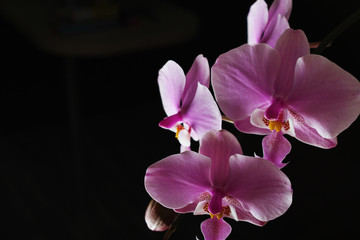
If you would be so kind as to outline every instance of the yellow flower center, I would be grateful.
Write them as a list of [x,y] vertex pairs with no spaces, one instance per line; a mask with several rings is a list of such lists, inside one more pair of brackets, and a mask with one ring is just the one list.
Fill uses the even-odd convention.
[[276,132],[280,132],[283,127],[284,127],[284,130],[288,131],[290,127],[289,122],[290,121],[283,121],[273,120],[269,120],[264,117],[263,118],[263,122],[264,122],[266,126],[268,126],[271,131],[276,130]]
[[269,121],[269,128],[272,132],[272,130],[276,130],[277,132],[281,131],[281,129],[283,125],[283,123],[278,121]]

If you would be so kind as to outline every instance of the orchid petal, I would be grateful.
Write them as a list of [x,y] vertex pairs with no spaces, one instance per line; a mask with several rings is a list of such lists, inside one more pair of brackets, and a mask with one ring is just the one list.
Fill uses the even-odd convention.
[[269,19],[271,19],[278,16],[279,14],[285,16],[286,19],[289,19],[291,13],[292,7],[292,0],[274,0],[270,7],[269,12]]
[[179,112],[181,100],[185,85],[185,75],[181,67],[175,62],[170,60],[160,69],[158,79],[158,83],[161,97],[163,106],[168,117],[175,114]]
[[197,90],[195,95],[191,104],[182,108],[184,120],[187,123],[191,126],[191,135],[194,140],[198,140],[209,130],[221,130],[222,121],[221,114],[217,105],[211,93],[208,88],[198,83]]
[[261,221],[268,221],[276,218],[283,214],[290,206],[292,202],[292,191],[290,181],[285,174],[269,161],[261,158],[249,157],[237,154],[230,157],[230,169],[228,181],[225,191],[226,193],[240,202],[245,210],[250,212],[255,218]]
[[290,27],[288,22],[286,18],[282,15],[279,14],[278,16],[272,19],[268,22],[268,25],[265,30],[263,36],[261,40],[262,43],[265,43],[271,46],[271,47],[275,47],[277,41],[283,32]]
[[[208,60],[201,54],[195,58],[195,59],[190,69],[186,75],[186,80],[189,81],[199,82],[203,85],[207,87],[209,87],[210,81],[210,70]],[[186,86],[188,85],[186,82]]]
[[257,0],[250,8],[247,18],[248,41],[249,44],[254,44],[259,43],[268,21],[268,8],[266,2],[263,0]]
[[211,159],[211,179],[214,189],[221,189],[227,181],[229,170],[229,159],[231,155],[238,154],[242,154],[242,150],[240,145],[238,141],[234,135],[229,132],[225,130],[219,131],[210,131],[205,134],[200,142],[199,153],[208,157]]
[[244,209],[240,202],[239,203],[236,199],[229,197],[227,197],[225,198],[227,203],[230,208],[230,216],[227,216],[237,221],[245,221],[253,224],[259,226],[263,226],[267,223],[257,219],[248,211]]
[[359,115],[360,109],[360,84],[357,79],[334,63],[319,55],[311,55],[303,56],[299,59],[296,65],[294,85],[286,102],[291,108],[305,119],[309,127],[316,129],[319,135],[325,138],[330,139],[335,137],[351,125]]
[[225,240],[230,234],[232,229],[230,225],[222,219],[217,219],[215,216],[214,218],[210,218],[206,220],[201,223],[201,230],[204,236],[205,240]]
[[191,151],[187,151],[182,153],[169,156],[153,164],[147,169],[145,177],[145,187],[150,196],[165,207],[175,209],[184,207],[194,201],[202,193],[207,192],[211,189],[210,170],[211,162],[209,158],[203,155]]
[[327,149],[335,147],[337,144],[337,139],[336,137],[328,139],[323,137],[313,128],[307,125],[303,118],[297,115],[296,116],[294,112],[292,112],[292,116],[289,118],[290,126],[293,126],[293,131],[288,132],[289,134],[290,135],[305,143],[322,148]]
[[209,65],[207,59],[200,54],[196,58],[193,63],[190,69],[186,75],[186,82],[182,98],[182,104],[184,105],[188,105],[192,102],[196,92],[198,84],[199,83],[207,87],[208,88],[209,87],[210,75],[210,70]]
[[281,65],[279,71],[278,76],[275,82],[274,89],[275,92],[278,97],[286,97],[288,94],[292,86],[294,77],[295,67],[297,59],[301,57],[310,53],[309,44],[305,34],[302,30],[294,30],[290,29],[285,30],[278,40],[275,47],[278,51],[281,57]]
[[263,158],[272,162],[273,163],[280,169],[287,165],[287,163],[282,163],[282,162],[285,158],[287,154],[289,154],[291,149],[291,145],[289,141],[283,136],[282,132],[271,131],[273,132],[267,136],[263,138],[262,142],[263,152]]
[[212,68],[212,83],[216,98],[222,111],[230,118],[235,121],[244,119],[250,116],[253,110],[267,102],[271,102],[271,97],[273,93],[273,86],[280,64],[280,56],[276,50],[265,44],[250,45],[245,44],[219,56],[215,64]]

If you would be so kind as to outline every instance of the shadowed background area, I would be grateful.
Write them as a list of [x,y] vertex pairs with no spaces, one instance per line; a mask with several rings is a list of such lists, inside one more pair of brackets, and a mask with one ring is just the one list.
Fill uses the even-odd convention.
[[[0,236],[4,239],[102,239],[161,239],[164,234],[150,231],[144,221],[144,214],[150,199],[143,186],[144,173],[149,165],[169,155],[179,153],[179,145],[173,133],[158,127],[158,122],[165,117],[157,85],[158,70],[170,59],[176,61],[186,72],[198,54],[203,54],[213,65],[218,55],[246,42],[246,17],[250,6],[254,1],[221,2],[197,1],[131,1],[56,1],[3,0],[0,4],[2,74],[0,92],[1,101],[0,154],[1,220]],[[359,224],[359,204],[360,196],[358,170],[360,166],[358,153],[359,119],[338,137],[338,147],[330,150],[322,150],[290,139],[293,149],[287,159],[290,163],[283,170],[293,183],[294,201],[287,213],[261,228],[247,223],[228,220],[233,229],[229,239],[262,239],[267,238],[288,239],[304,239],[327,238],[338,234],[345,238],[352,236]],[[320,40],[360,6],[358,1],[295,1],[289,22],[293,29],[303,29],[311,42]],[[322,54],[360,79],[360,48],[358,44],[360,33],[360,22],[356,22]],[[186,214],[171,239],[190,239],[201,238],[200,223],[209,216],[194,216]],[[223,127],[236,134],[246,155],[261,154],[261,136],[242,135],[230,124],[224,122]]]

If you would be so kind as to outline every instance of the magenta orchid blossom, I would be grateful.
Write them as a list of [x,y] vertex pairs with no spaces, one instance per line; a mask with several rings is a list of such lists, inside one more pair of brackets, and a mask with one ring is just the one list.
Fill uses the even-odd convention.
[[159,71],[158,81],[163,107],[168,117],[162,120],[159,125],[164,128],[169,129],[175,132],[178,139],[182,146],[189,147],[191,136],[195,141],[199,140],[204,133],[211,129],[220,130],[222,121],[220,112],[214,99],[208,88],[210,80],[210,71],[207,59],[201,55],[198,55],[188,73],[185,75],[181,67],[173,61],[168,61]]
[[[152,198],[146,211],[145,218],[148,228],[154,231],[167,231],[163,239],[169,239],[179,223],[182,214],[206,215],[210,216],[199,225],[205,240],[224,240],[231,234],[232,226],[224,218],[230,218],[236,221],[244,221],[258,226],[262,226],[285,213],[292,203],[293,193],[289,179],[280,169],[287,165],[283,161],[293,148],[284,135],[289,135],[307,144],[326,149],[335,147],[337,143],[337,136],[351,125],[360,114],[360,82],[352,75],[323,56],[310,53],[310,45],[304,31],[291,29],[288,22],[292,9],[292,0],[273,0],[270,9],[264,0],[254,0],[247,17],[248,29],[248,43],[220,55],[211,69],[205,56],[198,55],[186,75],[178,64],[170,60],[159,71],[158,82],[163,106],[167,116],[158,125],[174,132],[181,145],[181,153],[168,156],[148,167],[144,178],[145,189]],[[262,156],[244,156],[240,145],[236,137],[226,130],[222,130],[222,120],[230,122],[241,132],[262,135]],[[321,42],[315,52],[320,53],[343,31],[359,17],[358,10],[331,32]],[[190,147],[192,139],[200,142],[198,152],[193,151]],[[209,90],[210,72],[215,99]]]
[[310,54],[308,41],[303,31],[287,29],[279,39],[274,48],[264,44],[251,45],[247,44],[241,46],[221,55],[212,68],[212,82],[216,98],[221,109],[229,118],[233,119],[236,127],[242,132],[256,134],[271,134],[263,140],[264,153],[273,158],[273,162],[280,167],[282,166],[281,160],[290,150],[291,146],[283,136],[283,134],[288,134],[303,142],[322,148],[331,148],[337,145],[337,135],[349,127],[358,116],[360,111],[360,83],[355,77],[327,59],[319,55]]
[[292,8],[292,0],[274,0],[269,10],[267,5],[264,0],[257,0],[251,7],[249,11],[247,19],[248,25],[248,43],[251,44],[261,43],[265,43],[273,47],[275,46],[276,42],[281,35],[289,26],[288,20],[290,16]]
[[285,174],[269,161],[259,158],[244,156],[240,145],[236,138],[229,132],[225,130],[217,131],[213,130],[206,133],[200,141],[199,153],[189,151],[169,156],[153,164],[147,169],[145,177],[145,188],[152,198],[167,208],[173,209],[177,212],[182,213],[207,214],[212,217],[201,223],[201,230],[207,240],[217,240],[224,239],[231,233],[231,226],[223,220],[223,216],[239,221],[246,221],[256,225],[263,226],[267,221],[275,219],[284,213],[292,203],[292,191],[290,182]]

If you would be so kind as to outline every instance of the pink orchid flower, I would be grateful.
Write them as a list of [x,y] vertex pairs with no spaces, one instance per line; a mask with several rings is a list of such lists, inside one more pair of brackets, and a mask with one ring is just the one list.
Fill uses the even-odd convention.
[[208,88],[210,80],[210,71],[207,59],[199,54],[196,58],[188,73],[185,75],[181,67],[173,61],[168,61],[159,71],[158,81],[163,107],[168,117],[162,120],[159,124],[163,128],[171,130],[175,132],[178,139],[182,146],[190,147],[190,137],[197,141],[207,131],[211,129],[220,130],[222,122],[221,114],[215,101]]
[[257,134],[271,134],[263,140],[264,151],[272,160],[276,164],[281,167],[281,160],[290,150],[291,146],[283,136],[283,134],[288,134],[308,144],[323,148],[331,148],[337,145],[337,135],[350,126],[358,116],[360,111],[360,84],[357,79],[334,63],[319,55],[310,54],[308,41],[303,31],[287,29],[279,39],[274,49],[265,44],[250,45],[246,44],[221,55],[212,68],[212,82],[216,98],[221,109],[229,118],[233,119],[236,127],[243,132]]
[[292,0],[274,0],[269,10],[265,1],[263,0],[257,0],[250,8],[247,18],[248,26],[248,43],[251,44],[261,43],[265,43],[273,47],[275,46],[276,42],[281,35],[289,26],[288,19],[289,19],[292,7]]
[[246,221],[259,226],[263,226],[268,221],[276,218],[283,214],[288,209],[292,202],[292,193],[291,184],[286,175],[273,164],[265,159],[246,156],[242,155],[242,149],[236,138],[229,132],[225,130],[217,131],[213,130],[207,132],[200,141],[199,153],[188,151],[167,157],[153,164],[147,169],[145,177],[145,188],[151,197],[167,208],[171,208],[180,213],[208,214],[212,217],[201,223],[201,229],[206,239],[211,240],[225,239],[231,233],[231,226],[223,220],[223,216],[239,221]]

